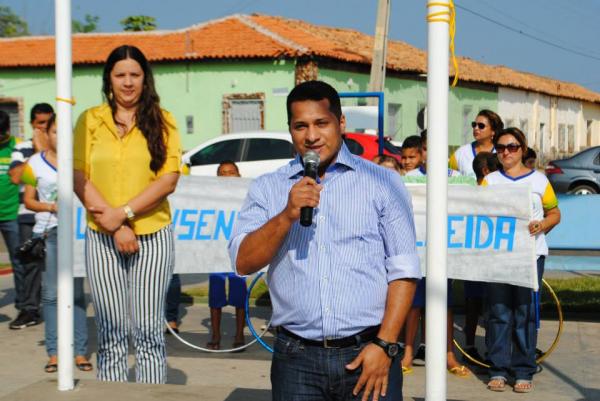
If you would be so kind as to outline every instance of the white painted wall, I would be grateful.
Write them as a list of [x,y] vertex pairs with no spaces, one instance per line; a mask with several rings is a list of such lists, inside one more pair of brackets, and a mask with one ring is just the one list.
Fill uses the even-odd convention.
[[[498,111],[506,126],[515,126],[523,130],[527,136],[529,144],[537,151],[541,162],[575,153],[587,146],[587,121],[592,121],[592,145],[600,145],[600,105],[586,102],[562,98],[554,98],[547,95],[509,88],[498,88]],[[573,152],[569,152],[569,135],[572,131],[571,147]]]

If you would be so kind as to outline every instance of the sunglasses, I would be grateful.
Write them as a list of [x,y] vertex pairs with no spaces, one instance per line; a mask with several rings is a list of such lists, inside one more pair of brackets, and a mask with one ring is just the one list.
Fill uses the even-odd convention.
[[498,154],[503,154],[506,149],[510,152],[508,153],[514,153],[521,149],[521,145],[515,143],[511,143],[506,145],[498,144],[495,147],[495,148]]
[[473,121],[471,124],[472,128],[476,128],[476,127],[480,129],[481,130],[485,128],[486,126],[486,124],[479,122],[480,123]]

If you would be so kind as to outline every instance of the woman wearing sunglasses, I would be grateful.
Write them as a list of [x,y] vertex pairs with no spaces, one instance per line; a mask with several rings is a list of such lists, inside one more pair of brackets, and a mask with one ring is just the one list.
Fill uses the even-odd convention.
[[465,175],[475,177],[472,165],[475,156],[480,152],[495,152],[493,142],[494,135],[502,131],[504,124],[498,114],[490,110],[484,109],[479,112],[475,120],[471,124],[473,128],[473,136],[475,140],[468,144],[463,145],[455,151],[450,158],[449,165],[451,169],[459,171],[461,175]]
[[[513,373],[515,378],[514,391],[520,393],[533,391],[532,377],[536,370],[536,347],[537,339],[536,316],[536,294],[530,289],[513,285],[494,283],[488,283],[487,288],[488,310],[488,322],[486,332],[486,341],[490,366],[488,388],[493,391],[505,391],[509,373]],[[525,166],[522,161],[524,153],[528,149],[525,135],[518,128],[507,128],[496,135],[493,141],[502,169],[489,174],[483,180],[482,185],[530,184],[532,191],[532,220],[529,225],[529,231],[536,241],[536,247],[538,282],[541,286],[545,257],[549,253],[544,235],[560,222],[560,213],[556,196],[546,176]]]

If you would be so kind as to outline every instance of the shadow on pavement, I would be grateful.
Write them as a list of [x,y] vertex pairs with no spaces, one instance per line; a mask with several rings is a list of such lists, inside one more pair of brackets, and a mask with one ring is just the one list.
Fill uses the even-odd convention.
[[271,401],[271,390],[252,389],[242,388],[237,388],[223,401],[246,401],[250,400],[255,401]]
[[579,392],[583,397],[578,399],[574,401],[593,401],[600,400],[600,389],[594,388],[589,388],[582,386],[577,382],[557,368],[551,364],[544,362],[542,364],[544,368],[552,373],[561,380],[569,385]]

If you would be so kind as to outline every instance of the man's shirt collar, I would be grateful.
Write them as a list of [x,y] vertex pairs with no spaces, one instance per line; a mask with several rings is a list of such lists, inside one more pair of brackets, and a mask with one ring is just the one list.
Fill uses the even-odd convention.
[[[356,161],[354,160],[355,156],[349,151],[346,145],[342,141],[342,145],[337,155],[336,162],[329,166],[325,173],[334,171],[341,167],[342,168],[356,170]],[[298,153],[295,158],[289,166],[289,172],[288,176],[290,179],[295,178],[303,174],[304,168],[301,157]]]

